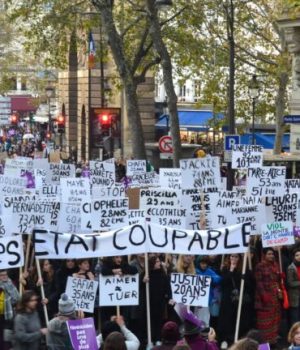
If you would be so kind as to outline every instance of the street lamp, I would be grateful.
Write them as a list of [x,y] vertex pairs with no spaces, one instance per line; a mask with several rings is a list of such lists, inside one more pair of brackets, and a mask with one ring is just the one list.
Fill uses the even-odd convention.
[[47,98],[48,106],[48,132],[50,136],[51,134],[51,126],[52,122],[51,115],[51,111],[50,100],[54,93],[54,88],[51,86],[47,86],[45,89],[46,94]]
[[249,95],[252,100],[252,146],[254,143],[255,131],[254,126],[255,128],[255,113],[256,101],[259,95],[259,84],[257,80],[257,76],[255,75],[253,75],[251,80],[249,84]]

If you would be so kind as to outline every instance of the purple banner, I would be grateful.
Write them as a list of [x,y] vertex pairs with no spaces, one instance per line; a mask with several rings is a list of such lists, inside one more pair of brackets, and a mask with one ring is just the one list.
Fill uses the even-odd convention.
[[266,344],[260,344],[258,348],[258,350],[270,350],[270,348],[269,343],[264,343]]
[[85,318],[83,319],[74,320],[70,320],[66,321],[68,329],[72,345],[74,350],[99,350],[97,345],[95,327],[93,318]]

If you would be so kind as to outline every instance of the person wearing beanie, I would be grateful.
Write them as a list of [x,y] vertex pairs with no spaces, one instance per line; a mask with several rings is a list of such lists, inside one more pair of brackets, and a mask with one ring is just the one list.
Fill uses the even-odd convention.
[[63,293],[60,298],[58,304],[58,309],[59,311],[57,317],[53,318],[48,324],[47,345],[49,350],[58,350],[62,349],[67,350],[71,350],[73,349],[69,335],[67,327],[66,321],[70,319],[76,319],[75,305],[73,301],[67,294]]
[[179,340],[181,338],[178,326],[176,323],[172,321],[168,321],[163,325],[161,335],[162,340],[162,344],[154,347],[152,350],[172,350]]
[[98,335],[96,339],[97,341],[98,349],[103,348],[103,345],[110,334],[117,332],[121,333],[125,339],[126,349],[129,350],[138,350],[140,345],[140,341],[138,339],[130,330],[126,328],[124,320],[122,316],[116,317],[118,316],[112,316],[110,321],[105,322],[102,328],[102,333]]

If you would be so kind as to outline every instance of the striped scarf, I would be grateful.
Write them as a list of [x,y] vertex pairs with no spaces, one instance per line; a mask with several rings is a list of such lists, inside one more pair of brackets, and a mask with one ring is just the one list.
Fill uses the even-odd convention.
[[6,280],[8,281],[0,281],[0,289],[4,290],[5,297],[4,304],[4,316],[5,320],[9,320],[13,319],[14,314],[13,310],[13,306],[16,304],[19,299],[19,295],[18,291],[10,279]]

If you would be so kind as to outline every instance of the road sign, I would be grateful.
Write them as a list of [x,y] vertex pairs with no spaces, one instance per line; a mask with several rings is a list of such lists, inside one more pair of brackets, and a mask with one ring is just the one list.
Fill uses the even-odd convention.
[[234,145],[240,144],[240,136],[238,135],[226,135],[225,138],[224,143],[224,147],[225,151],[227,151],[231,150]]
[[288,123],[300,123],[300,115],[286,115],[286,117],[285,115],[283,119],[284,123],[290,124]]
[[167,135],[160,137],[158,144],[159,150],[163,153],[172,153],[173,151],[172,141],[172,137],[168,135]]

